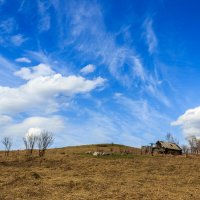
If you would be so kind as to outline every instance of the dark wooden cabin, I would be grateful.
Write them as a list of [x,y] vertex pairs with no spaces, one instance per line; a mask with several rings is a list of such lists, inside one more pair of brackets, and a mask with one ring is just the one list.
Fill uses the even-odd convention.
[[153,147],[153,152],[163,153],[165,154],[180,155],[182,154],[182,150],[176,143],[166,142],[161,141],[157,141],[154,148]]

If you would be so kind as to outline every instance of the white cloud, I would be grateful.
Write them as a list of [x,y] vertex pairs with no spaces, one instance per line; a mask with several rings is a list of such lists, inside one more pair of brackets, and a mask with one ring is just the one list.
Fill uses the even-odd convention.
[[0,86],[0,114],[13,114],[37,110],[42,112],[53,112],[57,111],[60,106],[59,100],[59,96],[71,97],[74,95],[82,93],[87,93],[95,89],[95,88],[103,86],[105,82],[105,79],[98,77],[92,80],[85,79],[84,77],[78,76],[63,76],[59,74],[54,73],[48,66],[41,64],[31,69],[27,68],[23,68],[16,74],[24,79],[28,80],[27,83],[15,88],[7,87]]
[[195,136],[200,137],[200,106],[195,108],[186,110],[186,112],[182,115],[175,121],[171,123],[171,125],[176,126],[180,126],[182,128],[183,132],[186,137],[191,136]]
[[21,70],[15,72],[15,75],[20,77],[25,80],[29,80],[42,76],[47,76],[55,74],[55,72],[47,65],[42,63],[38,65],[30,68],[24,67],[20,69]]
[[80,71],[82,74],[86,74],[93,73],[95,70],[95,66],[91,64],[89,64],[87,65],[80,70]]
[[31,60],[25,57],[23,57],[15,59],[16,62],[29,63],[31,63]]
[[14,123],[14,122],[8,126],[4,129],[4,133],[5,133],[12,136],[23,136],[28,133],[38,133],[39,130],[45,130],[50,131],[56,134],[57,132],[61,132],[64,128],[64,122],[62,118],[63,117],[57,116],[43,117],[37,116],[33,116],[35,117],[29,117],[18,123]]
[[34,136],[39,136],[40,134],[43,130],[44,129],[38,128],[29,128],[25,135],[25,137]]
[[11,42],[16,46],[21,46],[25,41],[26,39],[22,36],[24,35],[19,34],[17,35],[15,35],[10,38]]
[[148,50],[150,54],[154,53],[156,51],[157,45],[158,44],[156,36],[153,29],[152,23],[153,23],[151,19],[149,20],[148,18],[146,21],[145,19],[144,25],[145,31],[146,41],[148,46]]

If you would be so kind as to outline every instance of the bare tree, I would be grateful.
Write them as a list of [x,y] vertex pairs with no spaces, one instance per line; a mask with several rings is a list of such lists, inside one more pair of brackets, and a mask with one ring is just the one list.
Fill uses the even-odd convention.
[[31,155],[32,155],[36,142],[38,138],[36,135],[27,135],[27,136],[23,138],[24,144],[28,154]]
[[2,140],[2,144],[4,145],[5,149],[5,155],[8,156],[9,156],[9,154],[12,144],[11,138],[7,137],[4,137]]
[[179,143],[178,139],[174,137],[171,133],[167,133],[166,136],[166,141],[169,142],[179,144]]
[[198,148],[200,144],[196,137],[195,136],[191,136],[187,138],[187,140],[189,144],[191,152],[192,153],[198,153]]
[[54,137],[53,139],[53,135],[52,133],[47,131],[43,131],[38,137],[38,143],[39,155],[40,157],[44,156],[45,153],[47,148],[53,143]]

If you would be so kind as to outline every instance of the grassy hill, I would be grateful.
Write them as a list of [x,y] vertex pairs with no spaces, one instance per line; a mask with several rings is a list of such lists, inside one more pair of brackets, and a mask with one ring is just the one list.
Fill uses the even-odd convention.
[[[25,157],[25,151],[13,151],[7,159],[1,151],[0,153],[0,199],[5,200],[31,199],[36,200],[40,199],[57,200],[65,199],[68,200],[90,200],[97,199],[106,200],[117,199],[121,200],[128,199],[144,199],[148,200],[169,199],[199,199],[200,193],[199,187],[200,183],[200,158],[197,156],[187,158],[184,156],[160,156],[140,155],[140,149],[119,145],[104,144],[102,145],[88,145],[47,150],[46,154],[44,158],[39,158],[36,151],[33,158]],[[87,151],[98,151],[112,151],[113,155],[99,157],[95,157],[84,153]],[[125,150],[131,154],[124,154]]]

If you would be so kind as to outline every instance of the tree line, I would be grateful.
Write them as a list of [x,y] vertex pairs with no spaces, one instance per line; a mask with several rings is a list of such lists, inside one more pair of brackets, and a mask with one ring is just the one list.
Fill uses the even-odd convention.
[[[23,141],[25,146],[26,152],[27,155],[32,156],[33,152],[33,151],[37,146],[38,151],[38,155],[41,157],[43,157],[45,154],[47,148],[53,143],[54,139],[53,134],[50,132],[43,130],[39,135],[29,134],[27,134],[24,138],[23,136]],[[13,143],[11,138],[9,137],[5,137],[2,139],[2,143],[5,149],[5,155],[8,156],[11,150],[12,145]]]
[[[26,154],[32,157],[33,151],[37,146],[39,156],[42,157],[44,156],[47,149],[53,143],[54,139],[53,135],[51,132],[43,130],[39,135],[29,134],[27,134],[24,138],[23,136],[23,141],[25,146]],[[188,145],[183,145],[181,146],[183,154],[184,153],[189,153],[196,154],[200,153],[200,139],[199,139],[195,136],[191,136],[185,139],[188,141]],[[8,156],[9,156],[10,151],[13,144],[12,139],[9,137],[4,137],[1,141],[5,149],[5,155]],[[166,136],[166,141],[169,142],[179,144],[179,143],[178,139],[174,137],[171,133],[167,133]]]

